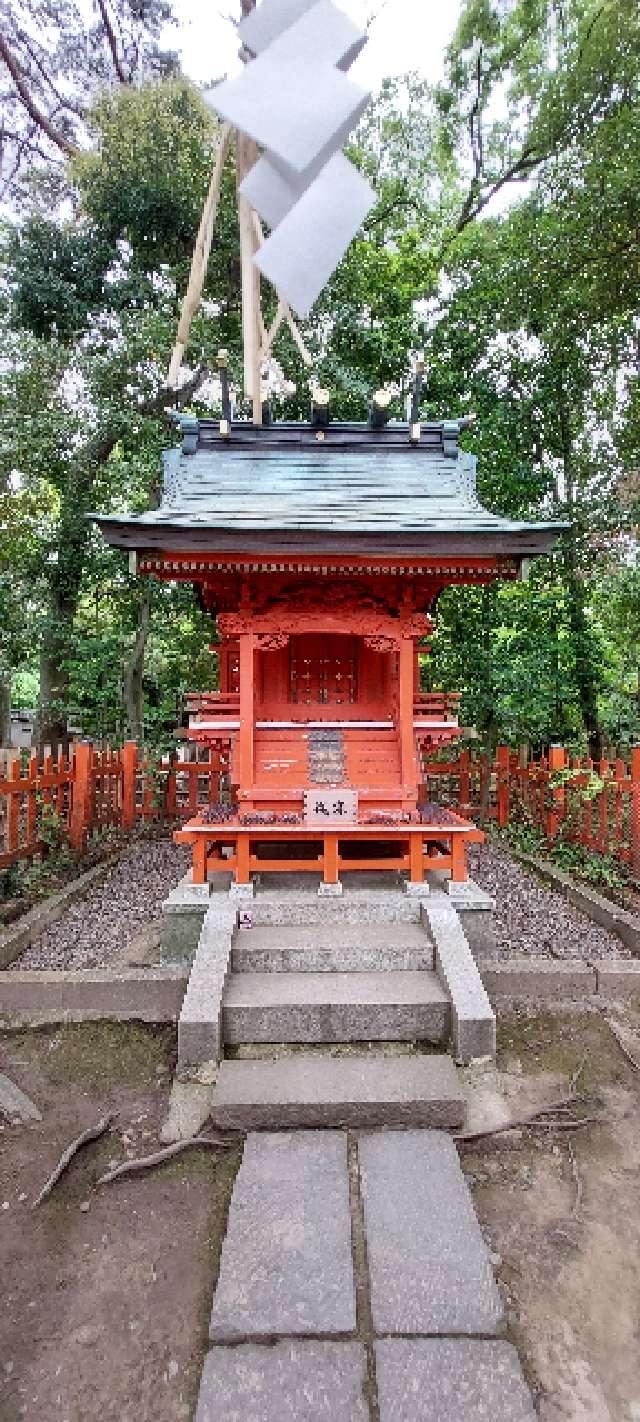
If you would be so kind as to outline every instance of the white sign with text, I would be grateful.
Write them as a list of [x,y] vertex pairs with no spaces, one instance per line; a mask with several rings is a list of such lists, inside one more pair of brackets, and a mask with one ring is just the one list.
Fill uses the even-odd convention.
[[357,821],[358,803],[358,796],[356,791],[328,788],[304,791],[304,817],[306,822],[314,824],[331,823],[353,823]]

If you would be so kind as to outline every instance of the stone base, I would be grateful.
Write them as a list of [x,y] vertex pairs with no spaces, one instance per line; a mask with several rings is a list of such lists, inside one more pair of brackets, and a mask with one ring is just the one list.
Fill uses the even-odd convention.
[[232,882],[229,887],[229,898],[234,901],[252,900],[255,895],[255,883],[252,881],[247,884],[241,884]]
[[319,897],[340,897],[343,893],[343,884],[339,881],[334,884],[322,882],[319,884],[317,892]]
[[430,887],[426,881],[418,882],[414,882],[410,880],[405,880],[403,884],[403,890],[406,895],[420,899],[427,898],[430,892]]
[[211,1114],[215,1088],[215,1071],[211,1071],[211,1081],[173,1079],[168,1113],[160,1132],[160,1139],[165,1145],[189,1138],[198,1133]]
[[206,884],[193,884],[191,870],[179,882],[161,906],[162,917],[160,939],[160,961],[189,965],[193,959],[210,899],[210,886]]
[[449,879],[445,879],[443,887],[451,902],[458,910],[462,911],[466,909],[477,911],[482,910],[491,911],[495,910],[495,900],[471,879],[457,883]]

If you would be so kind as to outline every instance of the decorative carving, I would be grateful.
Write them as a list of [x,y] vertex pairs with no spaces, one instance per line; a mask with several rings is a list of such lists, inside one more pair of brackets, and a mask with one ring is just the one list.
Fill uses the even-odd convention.
[[378,636],[365,636],[364,639],[365,646],[371,650],[381,653],[391,653],[397,650],[398,644],[398,640],[388,636],[380,635]]
[[307,589],[299,589],[301,595],[285,596],[256,612],[245,610],[220,613],[217,620],[220,638],[228,639],[251,633],[256,637],[256,645],[263,649],[286,646],[290,634],[321,633],[383,639],[391,645],[379,646],[377,650],[394,650],[402,637],[423,638],[431,632],[433,625],[429,616],[406,607],[400,612],[388,609],[372,598],[359,598],[355,589],[335,589],[333,585],[322,586],[323,601],[318,603],[319,589],[314,589],[314,600],[310,601]]
[[258,650],[275,650],[283,648],[287,646],[290,640],[288,632],[267,632],[255,634],[255,645]]
[[217,624],[220,637],[224,639],[236,638],[242,635],[256,631],[254,619],[250,616],[239,613],[226,612],[218,615]]

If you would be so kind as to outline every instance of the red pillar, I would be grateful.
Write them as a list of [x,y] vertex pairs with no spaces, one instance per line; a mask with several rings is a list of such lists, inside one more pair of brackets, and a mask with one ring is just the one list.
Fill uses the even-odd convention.
[[[565,812],[565,790],[561,786],[551,790],[551,805],[547,814],[547,825],[546,829],[547,839],[551,842],[557,837]],[[548,768],[550,776],[566,767],[567,761],[567,754],[565,748],[556,744],[549,747]]]
[[399,666],[399,709],[401,756],[401,773],[404,799],[415,800],[417,784],[415,734],[414,725],[414,642],[412,637],[402,637],[400,643]]
[[239,796],[243,803],[250,799],[254,781],[254,638],[252,633],[244,633],[240,636],[239,663],[240,697],[239,764]]
[[631,784],[631,812],[630,819],[631,823],[630,836],[631,860],[632,871],[636,876],[640,870],[640,745],[634,745],[631,752],[631,764],[630,768]]
[[509,800],[510,754],[508,746],[498,746],[496,754],[497,766],[497,822],[499,827],[505,827],[509,821]]

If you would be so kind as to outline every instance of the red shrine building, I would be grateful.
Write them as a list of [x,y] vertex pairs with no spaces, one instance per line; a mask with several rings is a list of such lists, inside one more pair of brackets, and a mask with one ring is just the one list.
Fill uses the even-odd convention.
[[443,868],[454,882],[466,879],[466,844],[482,837],[471,823],[425,802],[420,769],[425,752],[459,735],[455,696],[421,693],[418,656],[426,651],[437,597],[446,586],[520,578],[530,557],[549,551],[560,525],[512,522],[483,509],[475,492],[476,457],[459,449],[459,436],[469,421],[446,420],[419,425],[329,422],[254,424],[178,416],[182,445],[165,452],[163,500],[157,510],[126,516],[97,516],[107,542],[130,551],[139,574],[193,583],[218,632],[219,690],[192,696],[189,736],[228,754],[230,785],[225,802],[190,821],[176,836],[193,844],[195,883],[218,871],[233,872],[237,885],[250,885],[253,871],[315,870],[325,892],[339,892],[342,872],[360,869],[405,870],[418,891],[428,868]]

